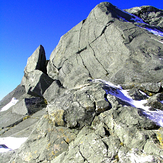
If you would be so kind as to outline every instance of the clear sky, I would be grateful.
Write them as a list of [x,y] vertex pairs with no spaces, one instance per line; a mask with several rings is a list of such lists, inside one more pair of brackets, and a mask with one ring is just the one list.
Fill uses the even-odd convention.
[[[88,16],[89,12],[98,4],[103,1],[97,0],[70,0],[72,1],[64,0],[4,0],[0,0],[0,100],[6,95],[14,89],[20,83],[23,76],[24,67],[26,66],[27,60],[38,46],[41,44],[45,49],[47,59],[49,59],[51,53],[58,43],[60,37],[77,24]],[[110,0],[111,3],[121,9],[125,9],[138,6],[147,5],[151,5],[161,9],[163,9],[163,5],[162,0],[122,0]]]

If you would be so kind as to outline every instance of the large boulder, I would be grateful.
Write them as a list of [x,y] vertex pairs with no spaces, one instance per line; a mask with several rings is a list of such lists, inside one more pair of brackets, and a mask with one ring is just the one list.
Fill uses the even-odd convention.
[[104,2],[96,6],[90,13],[86,20],[82,21],[63,36],[61,38],[59,43],[52,53],[47,68],[47,72],[50,77],[54,79],[60,80],[64,87],[72,88],[73,87],[84,83],[89,78],[101,78],[118,84],[131,83],[158,82],[162,80],[162,75],[163,71],[162,66],[163,62],[162,58],[163,50],[163,45],[160,38],[151,33],[144,28],[153,29],[153,27],[149,25],[141,23],[137,23],[141,21],[132,15],[122,11],[108,2]]
[[26,68],[25,66],[24,73],[26,74],[34,70],[39,70],[45,73],[46,73],[46,60],[45,51],[42,45],[40,45],[29,58],[28,57]]
[[40,45],[28,59],[27,64],[24,70],[24,75],[22,79],[21,84],[23,86],[25,86],[26,93],[32,95],[36,96],[40,96],[42,97],[46,89],[50,86],[53,81],[47,74],[46,66],[47,62],[46,60],[45,51],[42,45]]
[[47,112],[48,110],[49,117],[55,125],[60,126],[66,126],[70,128],[81,128],[85,125],[90,125],[96,115],[109,109],[110,105],[110,103],[106,101],[105,101],[104,97],[105,91],[101,89],[102,88],[97,85],[90,85],[86,84],[88,85],[82,85],[81,87],[77,87],[73,89],[67,90],[59,96],[52,101],[47,107]]
[[38,70],[35,70],[29,73],[24,76],[24,83],[26,91],[26,93],[32,95],[36,96],[40,96],[42,97],[46,89],[50,86],[53,81],[53,79],[52,79],[44,73],[42,71]]

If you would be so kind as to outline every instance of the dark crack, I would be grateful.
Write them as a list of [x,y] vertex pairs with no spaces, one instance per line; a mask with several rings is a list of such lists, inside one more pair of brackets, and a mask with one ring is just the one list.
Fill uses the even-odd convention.
[[58,69],[58,71],[62,68],[64,64],[68,59],[65,59],[62,63],[62,65],[56,69]]
[[60,88],[64,88],[64,87],[60,80],[56,79],[55,81],[56,83]]
[[68,145],[69,145],[69,141],[68,143],[65,138],[63,138],[64,142]]
[[[85,23],[86,19],[82,21],[82,25],[79,32],[79,38],[78,45],[78,49],[80,49],[80,45],[81,35],[82,28],[84,23]],[[84,50],[80,50],[75,54],[78,54],[82,51]],[[84,48],[83,47],[83,49],[84,49]],[[79,51],[80,51],[80,52],[79,53]]]
[[110,136],[110,133],[108,129],[106,128],[108,127],[103,127],[105,132],[106,137],[107,136]]
[[93,54],[98,63],[99,63],[106,72],[106,76],[110,74],[109,73],[102,64],[96,56],[95,52],[91,45],[89,43],[89,45],[93,52]]
[[76,54],[79,54],[83,51],[87,49],[87,47],[85,47],[81,49],[76,52]]
[[112,20],[108,22],[104,27],[100,35],[95,38],[91,43],[88,44],[90,44],[94,42],[104,34],[108,26],[109,26],[115,21],[113,20]]
[[101,140],[104,144],[108,152],[109,146],[102,140]]
[[92,76],[89,70],[85,64],[83,59],[81,55],[79,54],[80,57],[82,61],[83,65],[86,69],[88,72],[90,78],[92,78]]
[[88,162],[87,158],[83,155],[80,149],[80,145],[79,147],[79,152],[82,157],[83,157],[85,163],[86,160]]

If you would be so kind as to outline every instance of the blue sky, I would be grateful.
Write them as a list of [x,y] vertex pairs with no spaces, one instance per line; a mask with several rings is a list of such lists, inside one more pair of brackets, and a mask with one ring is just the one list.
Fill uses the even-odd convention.
[[[49,59],[51,53],[58,43],[60,37],[77,24],[82,20],[86,18],[91,10],[99,3],[103,1],[95,0],[81,0],[83,1],[73,0],[69,1],[65,0],[61,0],[57,1],[53,0],[0,0],[0,100],[6,95],[14,89],[20,83],[23,76],[23,72],[28,58],[40,44],[44,46],[46,54],[47,59]],[[121,9],[125,9],[137,6],[147,5],[151,5],[161,9],[163,9],[163,5],[162,1],[144,0],[110,0],[111,3]]]

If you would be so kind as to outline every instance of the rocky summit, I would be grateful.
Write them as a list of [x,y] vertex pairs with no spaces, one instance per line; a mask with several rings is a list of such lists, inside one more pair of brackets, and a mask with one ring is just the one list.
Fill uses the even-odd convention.
[[38,162],[47,163],[114,163],[118,162],[123,163],[139,163],[154,162],[159,163],[163,162],[163,10],[150,6],[145,6],[122,10],[107,2],[102,2],[95,7],[90,13],[86,19],[82,21],[64,35],[61,38],[58,44],[51,54],[50,61],[46,59],[44,47],[41,44],[28,59],[27,64],[24,70],[24,75],[20,84],[16,88],[0,101],[0,163],[34,163]]

